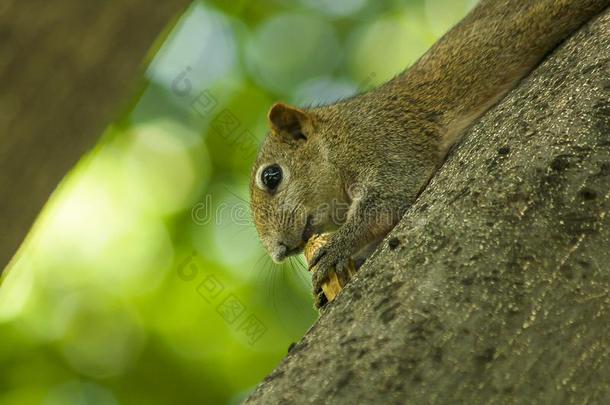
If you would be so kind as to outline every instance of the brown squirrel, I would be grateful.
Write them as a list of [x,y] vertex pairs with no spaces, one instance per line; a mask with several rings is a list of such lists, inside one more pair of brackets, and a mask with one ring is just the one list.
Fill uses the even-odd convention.
[[502,98],[554,48],[565,38],[610,4],[610,0],[482,0],[469,14],[438,41],[409,69],[376,89],[333,104],[307,109],[296,108],[280,103],[274,105],[267,114],[271,129],[262,146],[253,168],[250,182],[251,208],[256,227],[265,248],[275,261],[300,253],[307,240],[315,233],[334,231],[329,243],[318,251],[309,266],[317,266],[313,278],[314,296],[319,298],[321,284],[332,270],[345,279],[346,262],[361,252],[377,245],[397,223],[442,163],[449,149],[475,120]]

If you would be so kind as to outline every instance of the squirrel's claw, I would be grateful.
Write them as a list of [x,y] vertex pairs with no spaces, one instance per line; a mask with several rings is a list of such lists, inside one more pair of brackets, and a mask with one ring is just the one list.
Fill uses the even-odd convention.
[[335,250],[322,247],[316,253],[310,264],[309,269],[315,268],[312,276],[312,280],[314,295],[316,297],[319,291],[322,291],[322,284],[327,281],[331,273],[335,272],[341,285],[344,286],[349,280],[349,264],[350,256],[343,254],[343,250]]
[[328,278],[332,269],[330,266],[325,265],[323,260],[316,268],[312,276],[312,282],[314,294],[318,291],[322,291],[322,285]]
[[326,296],[322,290],[321,289],[317,291],[314,290],[314,307],[319,310],[323,307],[328,303],[328,300]]

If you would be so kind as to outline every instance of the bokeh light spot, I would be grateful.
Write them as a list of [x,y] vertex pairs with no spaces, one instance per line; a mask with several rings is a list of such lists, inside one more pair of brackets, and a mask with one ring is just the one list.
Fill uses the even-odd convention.
[[350,40],[350,58],[352,71],[354,76],[359,82],[366,81],[373,77],[373,84],[379,84],[390,79],[404,70],[418,59],[429,47],[434,42],[434,37],[428,33],[425,25],[414,11],[407,10],[406,12],[384,16],[362,27],[353,34]]
[[341,56],[341,49],[334,28],[322,18],[303,14],[281,14],[266,21],[257,29],[253,39],[248,43],[247,53],[250,71],[256,80],[267,89],[278,92],[284,92],[305,80],[318,76],[331,74],[339,61]]
[[153,80],[170,88],[176,77],[180,72],[187,68],[198,73],[190,77],[193,88],[198,89],[223,77],[234,68],[237,60],[235,36],[228,20],[224,15],[204,6],[201,2],[196,1],[183,16],[176,29],[165,42],[147,71],[147,76]]

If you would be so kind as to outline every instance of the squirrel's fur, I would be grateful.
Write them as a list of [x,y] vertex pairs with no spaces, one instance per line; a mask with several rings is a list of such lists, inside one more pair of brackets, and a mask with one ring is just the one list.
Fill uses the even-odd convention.
[[[538,64],[561,41],[610,4],[610,0],[482,0],[466,17],[445,35],[409,69],[385,84],[369,92],[329,105],[302,110],[279,103],[273,106],[269,113],[270,132],[262,146],[254,166],[250,185],[252,214],[263,245],[276,261],[300,252],[307,238],[314,232],[336,230],[327,246],[320,250],[314,261],[317,267],[313,282],[316,293],[331,269],[341,274],[345,263],[365,246],[376,243],[392,229],[442,163],[448,151],[468,126],[499,100]],[[261,171],[273,164],[281,166],[283,177],[276,190],[270,190],[261,183]]]

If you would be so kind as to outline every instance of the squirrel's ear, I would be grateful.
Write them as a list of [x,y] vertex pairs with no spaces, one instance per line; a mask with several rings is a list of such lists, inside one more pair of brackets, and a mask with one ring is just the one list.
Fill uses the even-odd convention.
[[295,140],[306,140],[307,138],[305,128],[310,121],[310,117],[307,112],[291,106],[281,103],[276,103],[271,108],[268,114],[269,125],[273,131],[281,135],[289,135]]

